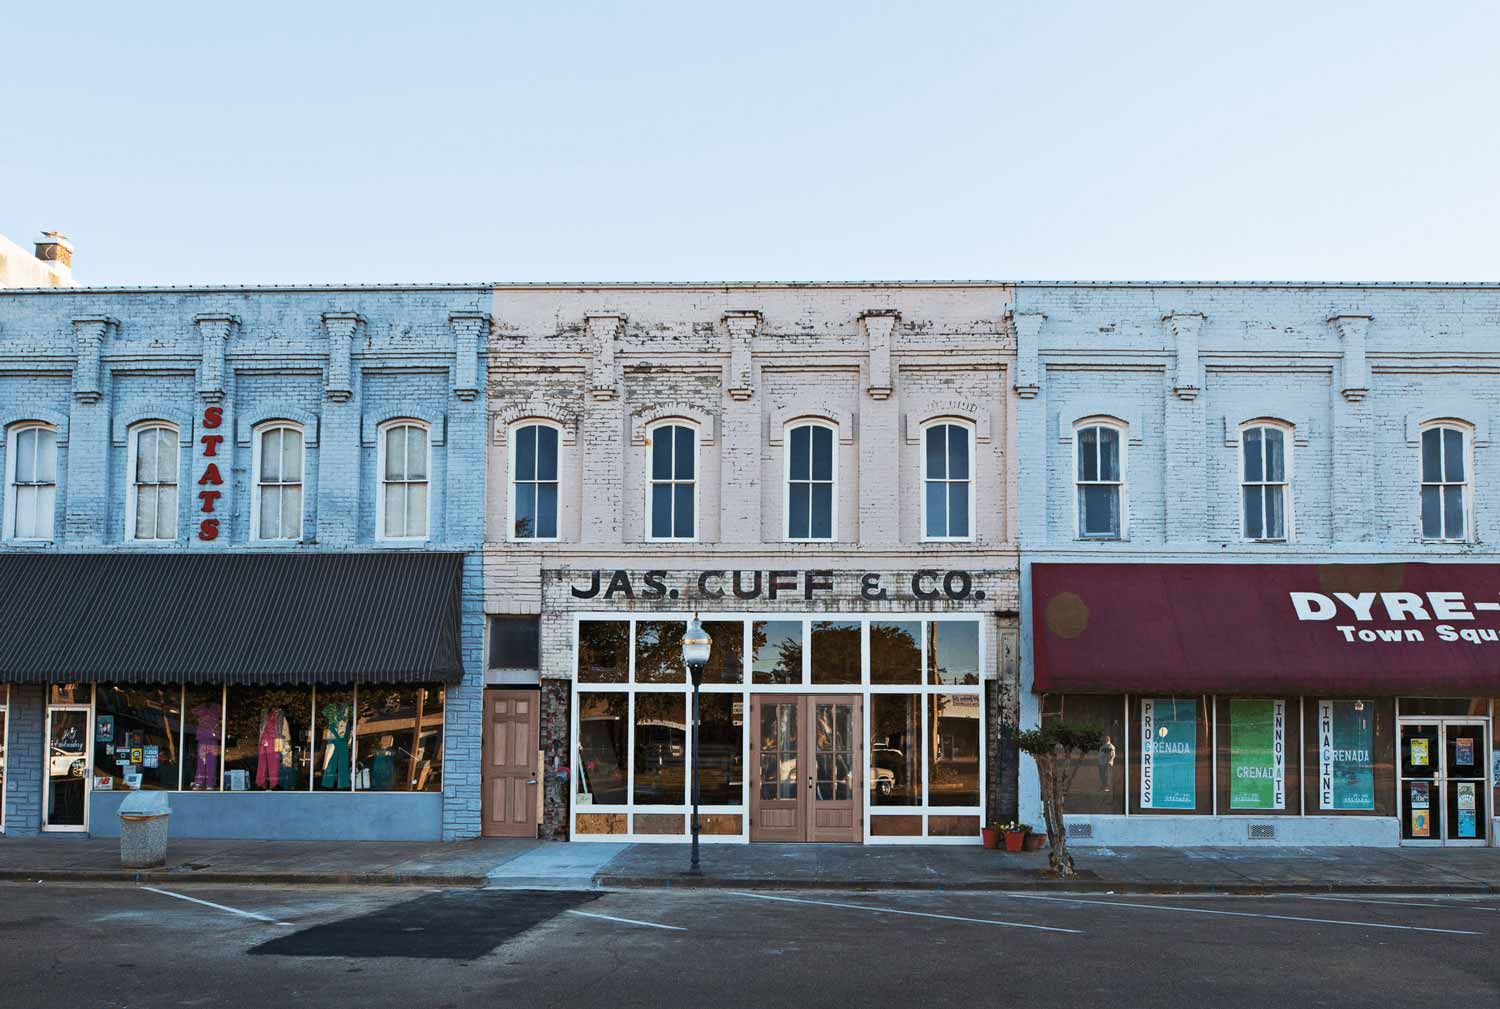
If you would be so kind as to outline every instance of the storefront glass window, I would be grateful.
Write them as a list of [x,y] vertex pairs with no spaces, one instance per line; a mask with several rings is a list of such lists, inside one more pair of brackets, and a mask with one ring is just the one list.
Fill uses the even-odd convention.
[[817,684],[858,684],[861,679],[861,655],[860,624],[856,621],[816,621],[812,623],[811,662],[812,683]]
[[921,805],[922,798],[920,750],[922,736],[921,711],[917,694],[872,694],[870,698],[870,802],[872,807]]
[[444,694],[441,688],[417,687],[359,687],[358,706],[355,720],[354,787],[361,791],[441,791],[444,721]]
[[228,791],[275,791],[306,790],[308,783],[312,697],[312,687],[256,687],[230,686],[227,691],[227,712],[225,732],[224,788]]
[[933,694],[928,696],[929,741],[928,804],[934,806],[974,806],[979,804],[980,722],[981,697],[976,694]]
[[979,624],[975,621],[950,621],[934,620],[929,624],[928,683],[936,685],[976,685],[980,683],[979,662]]
[[316,693],[316,709],[314,723],[315,752],[313,767],[313,789],[318,790],[347,791],[352,787],[354,732],[354,690],[348,687],[319,686]]
[[743,800],[743,741],[744,703],[740,693],[705,693],[700,696],[699,761],[700,800],[702,805],[739,805]]
[[637,683],[686,683],[686,670],[682,656],[682,638],[686,630],[686,623],[674,621],[639,621],[636,626],[635,655],[635,679]]
[[1488,698],[1415,698],[1405,697],[1400,699],[1400,716],[1489,717]]
[[1125,776],[1124,696],[1117,694],[1109,695],[1067,694],[1047,696],[1043,705],[1043,720],[1060,720],[1076,727],[1092,726],[1104,732],[1104,740],[1099,749],[1069,756],[1067,760],[1073,764],[1072,781],[1064,804],[1068,814],[1120,814],[1124,812]]
[[1396,787],[1395,702],[1390,698],[1377,699],[1323,698],[1308,696],[1303,701],[1302,767],[1304,792],[1308,815],[1396,815],[1395,791]]
[[684,694],[641,691],[634,694],[634,803],[653,805],[680,805],[686,802],[685,776],[687,731],[686,716],[686,698]]
[[190,685],[185,688],[183,705],[184,717],[183,752],[181,789],[185,790],[204,791],[218,791],[221,786],[221,763],[223,743],[223,710],[224,688],[217,686],[198,686]]
[[752,675],[755,683],[802,683],[803,625],[800,620],[786,621],[757,621],[752,623],[752,643],[754,654]]
[[48,702],[53,705],[64,704],[89,704],[91,700],[91,690],[92,684],[84,683],[66,683],[49,685]]
[[710,657],[703,674],[703,683],[743,684],[744,623],[739,621],[706,621],[702,624],[711,639]]
[[1250,698],[1220,696],[1216,703],[1218,812],[1222,814],[1295,814],[1300,812],[1299,779],[1299,701],[1298,697]]
[[92,787],[96,790],[173,790],[179,788],[181,708],[181,687],[175,686],[101,685],[95,693],[95,706]]
[[921,622],[905,622],[871,622],[870,627],[870,682],[874,684],[919,684],[921,680]]
[[1198,697],[1131,697],[1130,757],[1130,811],[1136,813],[1210,814],[1213,810],[1212,779],[1212,759],[1208,713],[1211,708],[1211,696]]
[[630,624],[626,621],[581,621],[579,625],[578,678],[581,683],[625,683],[628,678],[628,667],[630,652]]
[[579,692],[579,772],[576,776],[578,804],[623,805],[627,803],[627,783],[628,694]]

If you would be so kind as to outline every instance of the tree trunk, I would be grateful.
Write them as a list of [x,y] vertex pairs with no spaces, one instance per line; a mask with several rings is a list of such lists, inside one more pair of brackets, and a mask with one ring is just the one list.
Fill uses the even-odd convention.
[[1068,772],[1063,759],[1066,755],[1059,747],[1054,753],[1035,757],[1041,782],[1044,816],[1050,844],[1049,859],[1049,869],[1056,876],[1066,878],[1075,874],[1073,861],[1067,849],[1064,815],[1064,799],[1072,777]]

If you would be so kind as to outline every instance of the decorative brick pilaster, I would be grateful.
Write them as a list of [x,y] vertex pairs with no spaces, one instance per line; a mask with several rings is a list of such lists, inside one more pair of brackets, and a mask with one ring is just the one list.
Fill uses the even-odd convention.
[[118,320],[105,316],[79,318],[72,320],[74,330],[77,358],[73,373],[73,396],[76,401],[87,404],[98,403],[102,397],[100,360],[103,344],[107,337],[117,334],[120,326]]
[[464,401],[472,401],[477,395],[480,387],[479,370],[479,360],[481,349],[487,339],[491,325],[491,315],[483,312],[456,312],[449,315],[449,324],[453,333],[454,345],[453,392],[457,398]]
[[1175,350],[1175,367],[1172,393],[1178,398],[1184,400],[1195,400],[1202,388],[1202,375],[1199,354],[1199,337],[1205,317],[1198,313],[1172,313],[1163,318],[1173,337]]
[[329,341],[328,354],[328,366],[325,390],[326,398],[334,402],[345,402],[352,396],[352,346],[356,336],[366,324],[364,317],[358,313],[344,312],[325,312],[322,317]]
[[753,394],[752,343],[762,321],[761,314],[756,311],[736,311],[724,314],[723,320],[729,335],[731,359],[727,388],[728,396],[735,401],[749,400]]
[[1039,394],[1042,375],[1040,362],[1039,345],[1040,330],[1046,318],[1044,314],[1036,312],[1013,312],[1010,317],[1015,334],[1017,358],[1014,388],[1018,396],[1023,399],[1033,399]]
[[586,316],[585,320],[589,349],[591,356],[589,395],[592,400],[613,400],[619,397],[619,375],[616,363],[616,344],[622,334],[625,320],[623,316],[612,314],[594,314]]
[[893,393],[891,355],[893,328],[899,320],[899,311],[888,309],[865,311],[860,317],[867,339],[869,378],[868,395],[874,400],[887,400]]
[[201,350],[197,392],[201,403],[220,403],[224,398],[225,384],[224,380],[226,348],[240,324],[237,316],[221,313],[203,313],[195,316],[195,323],[201,336]]
[[571,717],[571,680],[542,678],[541,685],[540,747],[543,751],[544,795],[540,837],[546,840],[569,840],[569,808],[573,779],[578,770],[574,765],[570,735]]
[[1340,392],[1346,401],[1353,403],[1364,399],[1369,393],[1369,371],[1366,354],[1366,337],[1371,317],[1367,315],[1336,315],[1327,320],[1338,336],[1343,350],[1343,364],[1341,373]]

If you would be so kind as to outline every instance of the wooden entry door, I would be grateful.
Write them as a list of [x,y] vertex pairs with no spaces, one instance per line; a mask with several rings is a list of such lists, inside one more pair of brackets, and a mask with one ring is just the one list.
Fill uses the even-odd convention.
[[486,689],[484,693],[484,724],[482,786],[482,835],[535,837],[538,825],[539,768],[538,763],[539,691]]
[[858,696],[830,695],[762,694],[751,696],[752,747],[750,840],[770,842],[858,842],[862,840],[862,769],[864,761],[861,700]]

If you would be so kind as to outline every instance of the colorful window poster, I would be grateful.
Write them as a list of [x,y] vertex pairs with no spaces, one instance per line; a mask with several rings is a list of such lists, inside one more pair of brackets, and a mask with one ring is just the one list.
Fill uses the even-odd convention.
[[1281,810],[1285,808],[1285,701],[1233,698],[1230,702],[1230,761],[1231,765],[1230,806],[1235,809]]
[[1430,757],[1429,748],[1429,740],[1422,737],[1416,737],[1409,740],[1410,754],[1410,763],[1414,766],[1428,766]]
[[149,745],[142,748],[143,758],[142,763],[145,768],[159,768],[159,747],[154,745]]
[[1196,804],[1197,700],[1146,699],[1141,702],[1142,714],[1140,805],[1144,809],[1164,809],[1193,810]]
[[1474,741],[1472,737],[1458,737],[1455,741],[1455,755],[1454,760],[1455,766],[1466,767],[1472,767],[1474,763]]
[[1410,791],[1410,804],[1413,809],[1427,809],[1430,805],[1429,793],[1430,783],[1425,781],[1408,782]]
[[1430,782],[1422,781],[1409,782],[1409,797],[1411,832],[1412,838],[1426,838],[1431,836],[1430,805]]
[[1457,808],[1456,829],[1457,837],[1462,839],[1477,838],[1476,782],[1471,782],[1455,782]]
[[114,735],[114,715],[98,715],[96,719],[96,742],[112,743]]
[[1375,809],[1372,753],[1374,742],[1374,703],[1367,701],[1319,701],[1318,722],[1319,752],[1319,808],[1323,810],[1350,810],[1371,811]]

